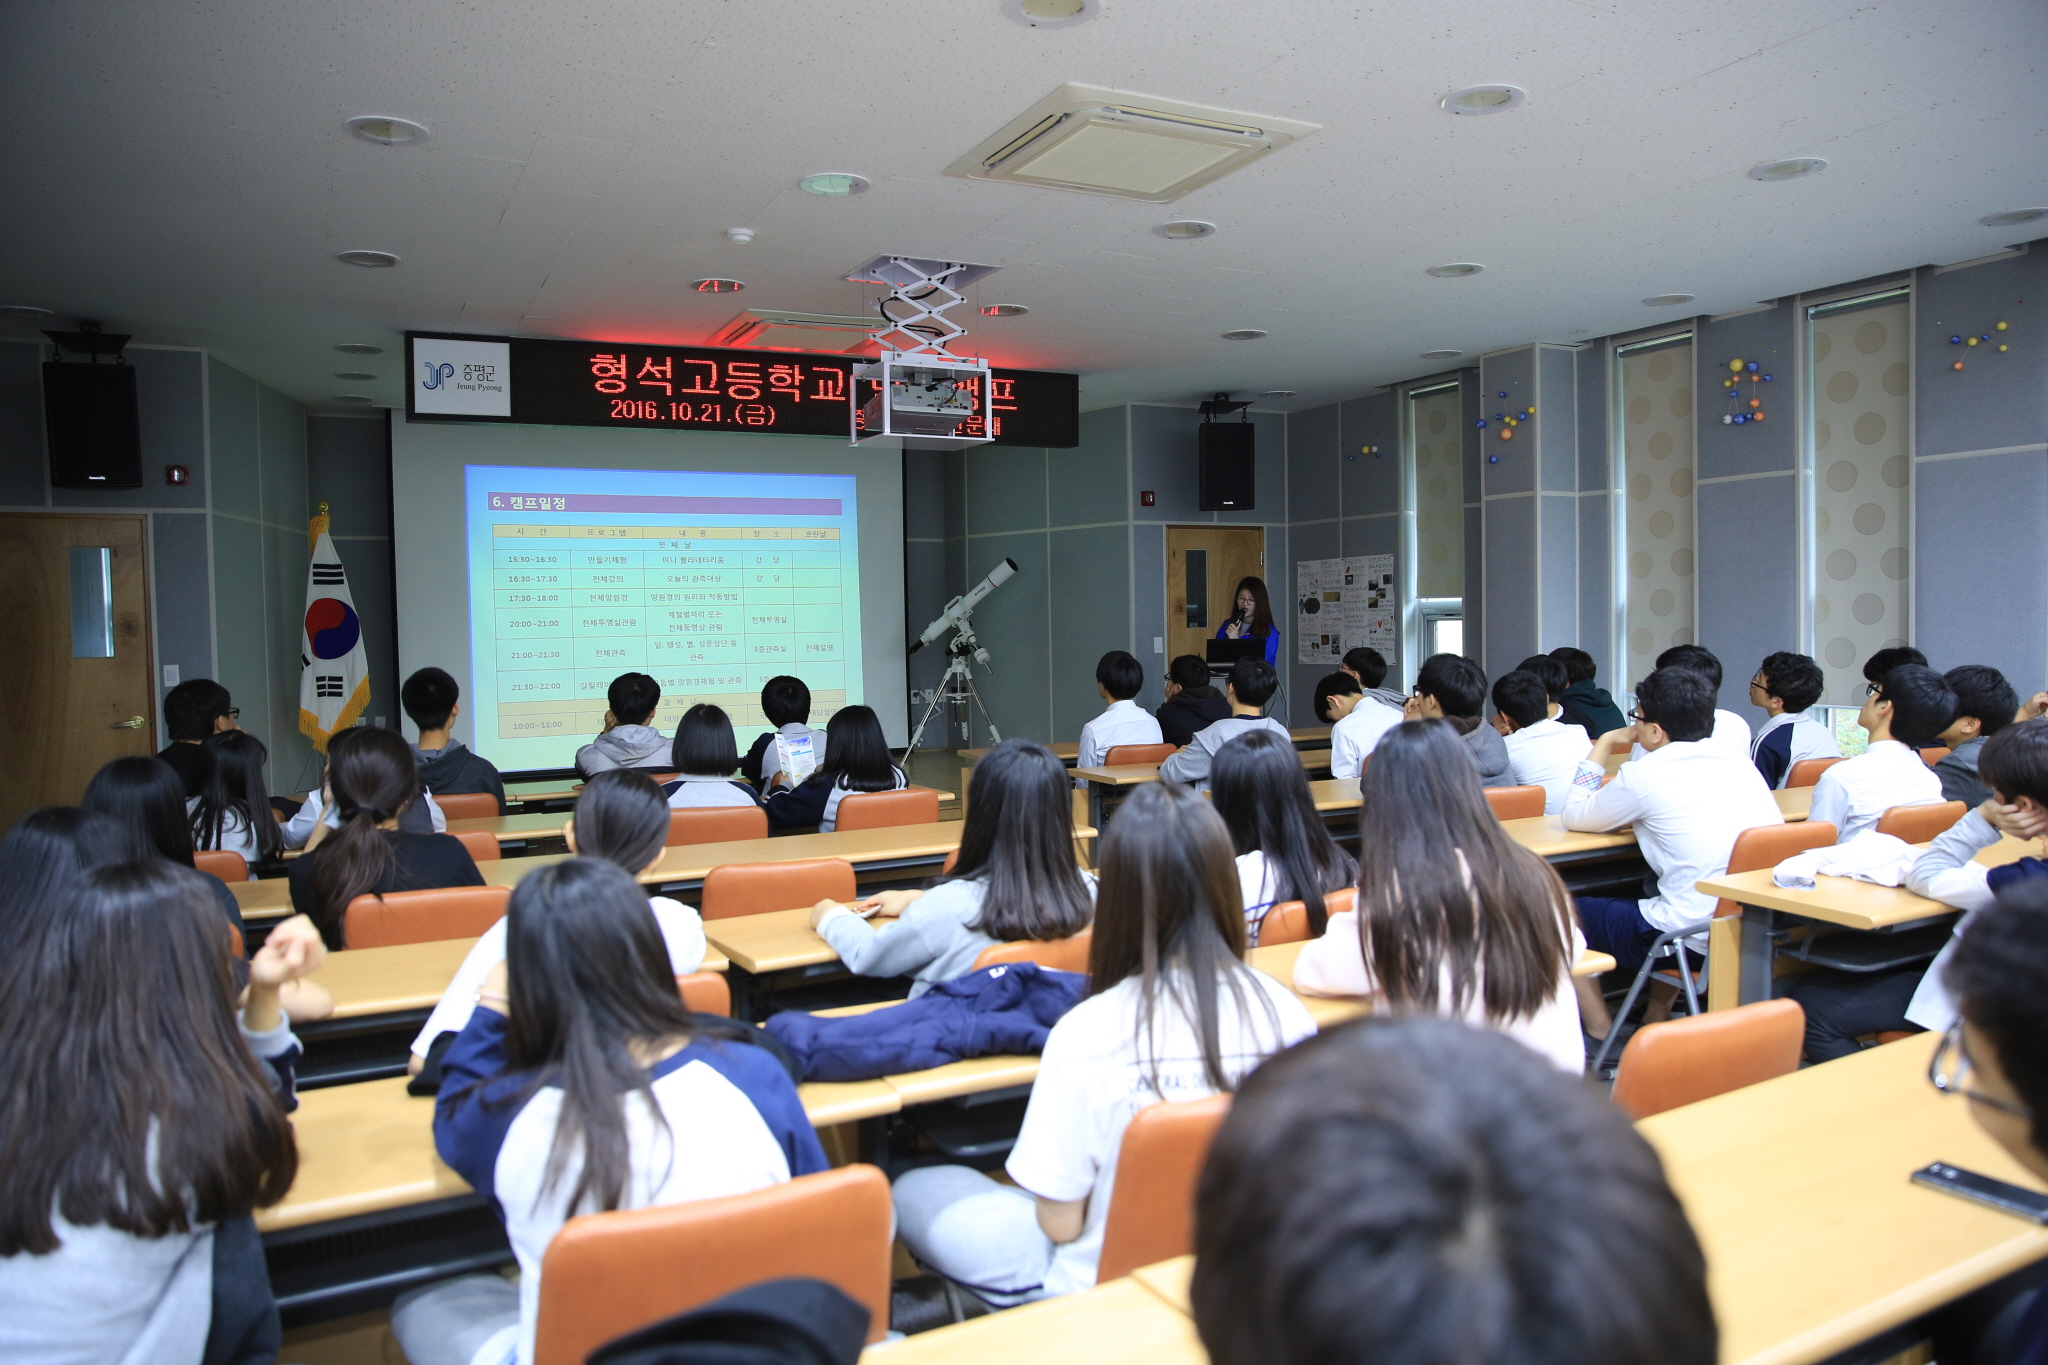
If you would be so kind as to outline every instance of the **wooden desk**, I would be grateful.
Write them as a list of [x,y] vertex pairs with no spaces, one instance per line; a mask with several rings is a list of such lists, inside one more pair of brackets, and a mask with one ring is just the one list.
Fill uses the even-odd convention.
[[478,832],[492,834],[500,843],[560,837],[567,822],[567,812],[533,812],[447,821],[446,832],[452,835]]
[[1808,819],[1815,789],[1811,786],[1775,790],[1772,794],[1786,822],[1799,822]]
[[1126,1278],[1080,1293],[1031,1304],[866,1348],[862,1365],[1045,1365],[1049,1361],[1084,1361],[1094,1365],[1208,1365],[1190,1317],[1174,1309],[1135,1279]]
[[[1319,1028],[1330,1027],[1373,1012],[1372,998],[1314,996],[1295,991]],[[1292,985],[1296,960],[1308,941],[1304,940],[1286,944],[1252,948],[1245,954],[1247,964],[1294,990]],[[1607,954],[1587,950],[1573,963],[1572,976],[1596,976],[1615,969],[1615,959]]]
[[734,965],[747,972],[759,975],[837,961],[836,951],[809,926],[809,907],[712,920],[705,924],[707,938]]
[[[1079,743],[1049,743],[1044,745],[1066,765],[1071,767],[1077,762],[1079,754]],[[957,755],[971,767],[992,751],[992,746],[959,750]]]
[[[329,990],[336,1003],[332,1019],[341,1020],[433,1009],[477,939],[463,938],[387,947],[348,950],[331,953],[314,979]],[[729,964],[725,953],[708,947],[701,971],[725,972]]]

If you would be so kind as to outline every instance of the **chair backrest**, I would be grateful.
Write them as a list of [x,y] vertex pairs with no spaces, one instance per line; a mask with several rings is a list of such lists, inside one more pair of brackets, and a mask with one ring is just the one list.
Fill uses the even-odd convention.
[[734,864],[714,868],[705,879],[702,889],[700,915],[705,921],[773,911],[812,907],[822,898],[850,902],[857,896],[853,866],[846,860],[834,858],[751,864]]
[[1795,1000],[1779,999],[1644,1026],[1626,1043],[1617,1072],[1611,1098],[1633,1118],[1639,1119],[1795,1071],[1798,1065],[1804,1038],[1804,1011]]
[[868,1342],[880,1341],[889,1330],[893,1214],[889,1182],[878,1168],[859,1164],[803,1176],[750,1193],[576,1217],[567,1222],[550,1243],[544,1256],[534,1344],[533,1365],[580,1365],[595,1348],[614,1338],[761,1281],[792,1276],[821,1279],[836,1286],[870,1310]]
[[1164,743],[1154,744],[1131,744],[1114,746],[1107,750],[1103,759],[1104,766],[1134,765],[1158,765],[1177,752],[1177,746]]
[[1537,817],[1544,815],[1545,789],[1539,786],[1486,787],[1484,794],[1497,819],[1504,820]]
[[1935,766],[1951,754],[1952,750],[1948,747],[1936,746],[1919,750],[1920,756],[1925,764],[1931,768]]
[[671,811],[666,845],[672,847],[697,844],[769,838],[767,817],[764,809],[757,806],[721,807],[676,809]]
[[1155,1104],[1137,1112],[1126,1128],[1121,1144],[1097,1272],[1098,1284],[1121,1277],[1135,1269],[1193,1251],[1194,1196],[1197,1180],[1215,1133],[1230,1108],[1231,1095],[1217,1094],[1192,1102]]
[[381,898],[374,895],[357,896],[347,905],[344,918],[344,943],[351,949],[479,937],[506,913],[511,888],[503,886],[467,886],[391,893]]
[[1961,800],[1930,804],[1892,807],[1885,811],[1875,826],[1876,832],[1892,835],[1910,844],[1927,842],[1943,834],[1967,813],[1968,808]]
[[1841,756],[1801,760],[1792,764],[1785,784],[1787,788],[1810,787],[1816,785],[1822,773],[1835,764],[1845,761]]
[[951,875],[958,861],[959,851],[957,847],[948,853],[942,865],[941,876]]
[[[1266,947],[1307,940],[1312,937],[1305,901],[1296,900],[1277,904],[1270,909],[1257,928],[1257,946]],[[1324,895],[1327,915],[1333,915],[1354,910],[1356,903],[1356,887],[1345,887]]]
[[1022,940],[993,945],[982,951],[974,962],[972,970],[1008,963],[1030,961],[1051,969],[1084,974],[1088,972],[1093,928],[1085,928],[1069,938],[1047,941]]
[[194,852],[194,866],[197,871],[210,874],[227,883],[247,882],[249,878],[248,864],[243,855],[231,851],[210,850]]
[[435,794],[434,799],[448,821],[498,817],[501,813],[496,797],[489,792],[479,793]]
[[731,997],[729,984],[724,973],[708,971],[700,971],[676,977],[677,985],[685,1006],[693,1012],[731,1016]]
[[842,831],[937,823],[939,816],[938,792],[928,788],[908,788],[894,791],[849,794],[841,798],[835,814],[835,829]]
[[[1788,858],[1811,849],[1832,846],[1838,841],[1838,831],[1832,823],[1823,821],[1802,821],[1750,828],[1740,832],[1731,848],[1727,870],[1731,874],[1771,868]],[[1740,903],[1723,897],[1715,903],[1714,918],[1740,914]]]
[[467,831],[452,836],[462,843],[474,862],[494,861],[502,857],[501,845],[495,835],[480,831]]

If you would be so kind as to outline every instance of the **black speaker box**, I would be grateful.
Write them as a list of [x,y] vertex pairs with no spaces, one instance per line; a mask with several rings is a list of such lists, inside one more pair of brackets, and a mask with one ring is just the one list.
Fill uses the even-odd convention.
[[1199,428],[1199,507],[1203,511],[1250,510],[1255,508],[1255,425],[1241,422],[1205,422]]
[[134,489],[143,486],[135,369],[125,364],[46,362],[42,365],[44,406],[51,485],[63,489]]

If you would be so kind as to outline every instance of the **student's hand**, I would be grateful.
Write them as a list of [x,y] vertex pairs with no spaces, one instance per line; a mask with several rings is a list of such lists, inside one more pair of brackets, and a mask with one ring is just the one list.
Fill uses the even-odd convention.
[[1503,713],[1496,711],[1492,719],[1492,727],[1500,734],[1505,737],[1515,733],[1514,723]]
[[2016,721],[2023,721],[2036,718],[2048,713],[2048,690],[2035,694],[2022,704],[2015,716]]
[[812,907],[809,918],[809,927],[815,931],[829,914],[841,910],[849,910],[856,914],[858,911],[834,899],[825,898],[820,900]]
[[919,890],[891,890],[878,893],[857,903],[853,908],[856,913],[872,918],[891,919],[900,917],[909,906],[924,893]]
[[509,975],[507,962],[502,959],[491,968],[476,996],[476,1003],[509,1018],[511,1012],[509,996]]
[[262,989],[274,992],[287,983],[317,972],[324,964],[326,950],[319,931],[308,917],[302,914],[293,916],[274,927],[250,961],[250,984],[252,992]]
[[1421,718],[1419,697],[1411,696],[1404,701],[1402,714],[1405,721],[1413,721]]
[[1978,810],[1994,828],[2015,838],[2030,840],[2048,836],[2048,815],[2039,804],[2026,797],[2016,804],[2003,804],[1994,797],[1987,799]]
[[1610,731],[1600,736],[1594,746],[1590,761],[1601,763],[1614,752],[1630,750],[1638,741],[1638,727],[1631,725]]
[[1170,700],[1182,690],[1179,684],[1169,679],[1164,685],[1163,695],[1165,700]]
[[601,733],[607,733],[618,725],[615,714],[608,708],[604,715]]

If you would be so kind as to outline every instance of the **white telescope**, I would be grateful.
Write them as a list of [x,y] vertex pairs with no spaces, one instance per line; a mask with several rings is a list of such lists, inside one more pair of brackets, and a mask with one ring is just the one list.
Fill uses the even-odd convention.
[[1018,566],[1013,559],[1005,558],[966,594],[949,602],[940,615],[925,630],[908,652],[913,655],[926,645],[932,643],[947,631],[963,624],[982,600],[1017,572]]

